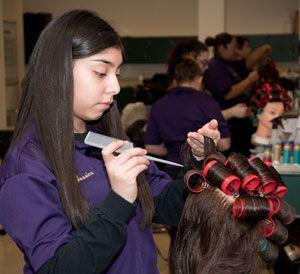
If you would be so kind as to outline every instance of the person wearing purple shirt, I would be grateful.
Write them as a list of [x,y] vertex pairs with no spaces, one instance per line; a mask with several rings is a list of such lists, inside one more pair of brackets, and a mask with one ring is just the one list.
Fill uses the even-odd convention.
[[[223,111],[239,104],[244,104],[248,101],[245,93],[258,78],[258,71],[251,71],[246,78],[242,79],[232,66],[232,62],[234,62],[236,58],[236,42],[235,37],[227,33],[221,33],[214,38],[210,37],[206,38],[205,42],[207,46],[214,46],[214,57],[209,61],[208,68],[204,74],[204,80],[207,88],[219,103],[222,110]],[[247,113],[245,112],[243,116],[230,119],[227,121],[230,128],[231,138],[231,147],[229,151],[224,153],[228,155],[231,152],[235,151],[244,154],[245,156],[249,156],[250,142],[251,134],[253,133],[254,129]]]
[[232,61],[232,66],[239,75],[240,75],[241,79],[245,79],[255,66],[256,66],[262,61],[265,59],[270,59],[271,53],[271,45],[267,44],[265,44],[257,48],[253,51],[252,52],[249,46],[249,40],[245,37],[241,36],[237,36],[236,39],[236,59],[233,63]]
[[[221,139],[218,143],[218,148],[220,151],[227,150],[230,145],[230,135],[228,126],[221,113],[220,107],[211,95],[200,91],[202,78],[203,70],[196,61],[188,59],[176,65],[175,74],[175,79],[178,86],[170,90],[167,95],[159,100],[152,106],[145,135],[145,147],[147,151],[155,155],[166,156],[167,160],[181,163],[180,152],[188,133],[201,127],[212,119],[216,119],[218,123],[218,127],[221,135]],[[175,179],[179,171],[178,168],[174,168],[170,165],[166,165],[166,171]]]
[[[147,154],[146,150],[137,147],[128,149],[117,156],[114,152],[128,140],[123,130],[114,96],[120,92],[118,77],[123,59],[121,38],[111,26],[92,12],[81,10],[71,10],[53,20],[43,31],[33,51],[24,81],[17,122],[8,152],[0,169],[0,223],[24,254],[25,263],[24,273],[52,274],[115,273],[141,273],[150,274],[157,273],[157,254],[150,226],[153,222],[177,226],[184,205],[186,192],[183,184],[184,168],[173,183],[168,175],[158,170],[154,163],[141,156]],[[187,138],[195,165],[202,166],[204,135],[210,136],[216,143],[220,137],[216,122],[211,121],[202,128],[189,134]],[[101,150],[87,145],[83,141],[89,130],[119,139]]]

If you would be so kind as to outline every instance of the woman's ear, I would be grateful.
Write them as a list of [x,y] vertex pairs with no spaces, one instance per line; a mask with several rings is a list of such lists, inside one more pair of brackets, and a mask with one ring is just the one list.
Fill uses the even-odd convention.
[[195,81],[197,85],[197,89],[200,90],[201,89],[201,85],[203,77],[201,74],[199,77],[198,75],[195,79]]

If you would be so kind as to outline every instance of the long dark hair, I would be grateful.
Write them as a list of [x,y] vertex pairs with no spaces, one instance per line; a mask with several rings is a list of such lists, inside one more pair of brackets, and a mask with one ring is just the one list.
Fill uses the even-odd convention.
[[221,45],[223,45],[225,48],[231,42],[234,37],[230,34],[225,32],[223,33],[221,33],[215,36],[215,38],[211,37],[210,36],[205,39],[205,44],[208,46],[213,46],[215,54],[217,54],[218,47]]
[[[90,210],[80,187],[76,179],[76,170],[74,160],[74,150],[75,144],[74,137],[73,114],[73,64],[74,60],[91,56],[110,47],[118,47],[123,51],[122,43],[118,34],[109,24],[92,12],[83,10],[71,10],[53,20],[44,30],[39,38],[32,54],[23,86],[23,91],[18,116],[11,147],[17,144],[28,127],[34,124],[41,147],[59,183],[61,203],[65,214],[75,228],[81,224],[88,218]],[[99,120],[94,123],[95,127],[101,129],[104,134],[122,139],[126,139],[119,117],[116,103]],[[142,173],[138,178],[139,192],[138,196],[143,212],[142,228],[151,223],[154,210],[153,201],[149,184],[146,181],[145,177]]]

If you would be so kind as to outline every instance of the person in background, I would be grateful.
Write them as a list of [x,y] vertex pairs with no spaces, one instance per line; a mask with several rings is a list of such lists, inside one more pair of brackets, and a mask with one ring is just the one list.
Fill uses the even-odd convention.
[[[157,252],[150,225],[154,219],[158,223],[177,226],[185,200],[184,184],[181,175],[174,181],[165,173],[159,171],[154,163],[142,156],[148,152],[141,148],[130,148],[119,154],[113,153],[128,140],[121,123],[115,97],[120,91],[118,79],[123,58],[123,47],[120,37],[109,24],[92,12],[83,10],[71,10],[51,21],[43,31],[32,53],[24,83],[17,121],[9,150],[0,169],[0,223],[23,253],[25,262],[24,273],[55,274],[143,273],[148,274],[158,273],[157,266]],[[204,146],[203,135],[209,136],[217,142],[220,136],[217,127],[217,122],[213,120],[200,129],[187,135],[187,143],[190,148],[196,165],[201,167]],[[85,144],[84,139],[90,131],[121,139],[108,145],[102,150]]]
[[[205,44],[200,41],[196,40],[183,40],[178,42],[171,50],[169,54],[167,63],[168,67],[168,73],[171,79],[170,80],[172,83],[171,87],[175,87],[177,84],[175,80],[175,67],[181,62],[188,59],[197,61],[203,72],[208,68],[209,57],[209,53],[208,48]],[[226,109],[221,111],[226,121],[232,118],[244,118],[247,114],[248,109],[246,104],[241,103],[235,105],[231,108]],[[201,81],[201,88],[200,86],[201,91],[205,93],[210,94],[205,85],[204,81]]]
[[209,54],[208,49],[206,45],[200,41],[196,40],[182,40],[177,42],[171,50],[170,50],[167,62],[167,72],[169,76],[173,81],[173,85],[177,85],[174,83],[175,77],[175,69],[177,65],[187,59],[191,59],[197,61],[204,72],[207,67],[209,59]]
[[264,59],[266,59],[270,58],[271,54],[271,49],[272,51],[271,45],[267,44],[265,44],[259,47],[253,51],[252,52],[249,46],[249,40],[245,37],[241,36],[237,36],[236,39],[236,45],[237,51],[236,62],[233,62],[233,67],[239,75],[240,75],[241,79],[245,79],[255,66],[259,65]]
[[[209,37],[205,40],[206,46],[214,46],[214,57],[209,61],[208,68],[204,73],[204,80],[207,88],[215,98],[220,105],[222,111],[226,110],[239,104],[243,106],[247,103],[247,97],[245,93],[258,78],[258,72],[254,71],[250,72],[246,79],[242,79],[236,71],[231,66],[232,62],[236,60],[236,41],[235,37],[227,33],[220,33],[215,38]],[[231,118],[227,120],[230,129],[231,141],[230,151],[224,152],[227,156],[231,151],[239,152],[248,157],[251,146],[250,140],[251,136],[255,129],[252,125],[251,121],[249,118],[249,113],[243,112],[244,116]]]
[[[201,127],[212,119],[216,119],[218,123],[218,127],[221,134],[221,138],[217,146],[220,151],[226,151],[230,146],[230,135],[228,126],[222,115],[218,104],[211,95],[201,92],[201,85],[203,70],[196,61],[188,59],[177,65],[175,71],[175,78],[177,86],[170,90],[167,95],[156,102],[151,109],[145,136],[145,147],[148,152],[154,155],[161,156],[166,156],[166,159],[181,164],[180,155],[181,148],[185,141],[186,136],[189,132]],[[166,165],[166,171],[172,178],[176,178],[180,169],[170,165]]]

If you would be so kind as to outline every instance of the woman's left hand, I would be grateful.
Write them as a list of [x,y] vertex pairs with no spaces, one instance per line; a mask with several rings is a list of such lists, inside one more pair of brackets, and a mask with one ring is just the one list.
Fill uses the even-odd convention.
[[216,145],[220,139],[220,133],[218,129],[218,124],[217,120],[214,119],[212,120],[206,124],[196,132],[189,132],[187,135],[187,141],[191,148],[191,151],[194,157],[199,161],[199,160],[203,159],[204,155],[204,140],[203,136],[206,136],[212,138]]

